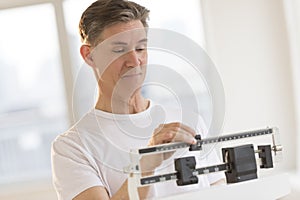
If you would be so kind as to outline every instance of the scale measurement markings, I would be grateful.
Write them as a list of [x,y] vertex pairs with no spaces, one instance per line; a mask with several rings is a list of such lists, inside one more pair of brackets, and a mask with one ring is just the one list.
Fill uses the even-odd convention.
[[[202,145],[214,143],[228,141],[240,139],[252,137],[265,135],[272,134],[273,132],[273,128],[266,128],[268,129],[263,129],[251,131],[247,131],[242,133],[223,135],[225,136],[214,137],[198,140],[196,145],[194,146],[200,146]],[[186,143],[178,142],[179,143],[164,144],[146,148],[140,149],[139,150],[139,154],[144,154],[158,152],[172,150],[190,147],[191,145]]]
[[[177,180],[178,178],[178,172],[174,172],[174,173],[165,174],[161,175],[145,177],[140,179],[140,182],[143,186],[155,183],[168,181],[171,180]],[[216,165],[200,168],[194,170],[192,174],[195,176],[198,175],[211,173],[223,171],[228,170],[228,165],[227,163],[223,163],[223,164]]]

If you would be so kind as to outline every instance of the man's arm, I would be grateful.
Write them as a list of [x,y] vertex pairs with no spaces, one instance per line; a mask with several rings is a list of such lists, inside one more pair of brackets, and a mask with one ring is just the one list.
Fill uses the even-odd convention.
[[[72,199],[75,200],[129,200],[128,188],[128,184],[127,180],[126,180],[119,190],[110,198],[105,188],[101,186],[98,186],[92,187],[82,192],[74,198]],[[145,186],[147,187],[142,187],[138,188],[139,195],[140,199],[146,199],[148,195],[150,188],[150,186]]]
[[217,185],[221,185],[226,183],[225,179],[221,179],[215,182],[210,184],[212,186]]
[[[125,200],[129,200],[128,187],[128,181],[126,180],[122,185],[120,189],[110,198],[106,189],[102,186],[97,186],[89,188],[86,190],[82,192],[74,198],[72,199],[75,200]],[[160,165],[161,159],[160,157],[156,156],[150,156],[148,157],[143,157],[140,161],[141,171],[143,172],[141,176],[150,176],[154,174],[154,172],[153,172],[156,167]],[[138,188],[139,195],[140,199],[146,199],[148,196],[150,189],[151,186],[144,186],[146,187],[142,187]],[[146,163],[155,163],[158,165],[156,166],[153,165],[150,169],[148,164]]]
[[110,199],[105,188],[101,186],[97,186],[89,188],[88,189],[82,192],[74,198],[72,199],[75,200],[104,200],[108,200]]

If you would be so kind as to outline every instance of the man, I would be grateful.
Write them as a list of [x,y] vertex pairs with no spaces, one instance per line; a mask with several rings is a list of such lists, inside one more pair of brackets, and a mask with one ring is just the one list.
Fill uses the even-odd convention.
[[[201,133],[206,132],[201,118],[197,115],[197,123],[183,123],[178,110],[165,110],[150,100],[143,97],[141,89],[146,73],[147,57],[147,22],[149,11],[136,3],[124,0],[100,0],[93,3],[82,15],[79,27],[83,44],[79,50],[85,62],[93,69],[97,79],[99,91],[99,96],[95,108],[91,109],[84,117],[65,133],[57,137],[52,146],[52,157],[53,181],[59,199],[72,199],[76,200],[91,199],[99,200],[114,199],[128,199],[127,182],[127,175],[123,173],[123,167],[127,166],[130,162],[128,153],[130,149],[138,148],[172,142],[185,142],[194,145],[196,132],[194,128]],[[140,161],[142,176],[151,175],[158,171],[163,172],[172,170],[170,162],[175,156],[188,154],[180,151],[180,154],[166,154],[144,157]],[[179,190],[173,182],[155,188],[145,187],[139,188],[139,193],[141,200],[151,196],[175,194]],[[205,187],[218,181],[224,176],[216,175],[199,177],[199,184],[189,188]],[[202,164],[210,163],[205,158]],[[187,192],[188,187],[182,189]]]

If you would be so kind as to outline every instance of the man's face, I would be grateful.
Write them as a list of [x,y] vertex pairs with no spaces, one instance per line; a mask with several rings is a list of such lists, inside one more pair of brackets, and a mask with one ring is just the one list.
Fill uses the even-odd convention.
[[126,23],[119,23],[105,29],[100,36],[101,43],[94,49],[92,55],[98,75],[100,74],[99,84],[103,93],[120,96],[131,96],[136,90],[140,88],[145,78],[147,59],[147,38],[146,31],[141,22],[139,20]]

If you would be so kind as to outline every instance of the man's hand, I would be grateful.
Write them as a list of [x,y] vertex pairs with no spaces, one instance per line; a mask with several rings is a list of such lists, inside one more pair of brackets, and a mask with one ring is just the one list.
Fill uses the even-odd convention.
[[148,146],[150,146],[167,143],[174,142],[183,142],[187,143],[194,144],[197,142],[194,137],[195,137],[196,133],[193,129],[183,124],[178,122],[174,122],[174,123],[165,124],[161,124],[158,128],[156,128],[149,142]]
[[[173,142],[183,142],[191,144],[196,144],[197,141],[195,139],[196,131],[191,128],[183,124],[178,122],[174,122],[174,123],[165,124],[161,124],[158,128],[156,128],[150,140],[149,141],[148,146],[152,146],[162,144]],[[154,169],[160,165],[161,165],[162,161],[170,157],[174,152],[175,151],[171,152],[165,153],[160,153],[156,154],[143,156],[140,162],[141,166],[142,173],[154,171]]]

